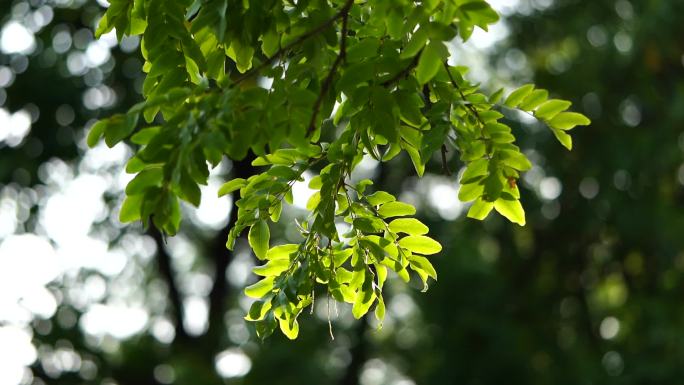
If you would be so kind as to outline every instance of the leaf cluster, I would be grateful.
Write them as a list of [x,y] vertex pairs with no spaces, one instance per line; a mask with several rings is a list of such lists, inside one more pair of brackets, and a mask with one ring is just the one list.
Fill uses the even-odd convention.
[[[441,251],[440,244],[426,235],[429,228],[413,216],[416,209],[384,191],[370,191],[371,180],[351,184],[351,173],[365,156],[385,163],[405,152],[421,177],[435,152],[456,151],[464,167],[458,199],[473,202],[468,216],[483,220],[492,209],[521,226],[526,222],[516,181],[532,164],[515,144],[515,134],[504,122],[503,107],[529,112],[546,124],[565,147],[572,148],[568,129],[590,123],[583,115],[567,111],[570,102],[548,98],[548,92],[529,84],[511,92],[502,103],[503,89],[489,95],[464,78],[467,68],[449,65],[448,41],[466,41],[476,27],[485,30],[499,18],[485,0],[360,1],[348,0],[259,0],[113,0],[99,25],[98,36],[115,28],[118,35],[142,35],[142,51],[145,61],[144,101],[123,113],[94,124],[87,141],[92,147],[103,137],[109,147],[125,140],[137,147],[125,170],[136,175],[127,187],[120,220],[152,223],[168,234],[177,234],[181,220],[180,199],[198,206],[201,198],[199,185],[206,185],[210,166],[216,166],[225,157],[240,161],[250,152],[259,157],[252,163],[265,170],[246,179],[229,180],[218,193],[240,192],[237,221],[228,236],[228,249],[245,230],[255,255],[266,263],[253,271],[264,278],[246,289],[246,295],[257,299],[247,316],[261,338],[269,335],[278,327],[289,339],[298,336],[298,315],[314,302],[316,285],[323,286],[334,299],[350,304],[357,319],[372,309],[380,321],[384,315],[383,286],[390,270],[406,282],[415,273],[427,289],[428,279],[438,277],[427,256]],[[315,168],[319,170],[309,186],[316,191],[307,204],[308,215],[297,224],[302,242],[271,247],[269,223],[278,222],[285,203],[292,203],[292,186]]]

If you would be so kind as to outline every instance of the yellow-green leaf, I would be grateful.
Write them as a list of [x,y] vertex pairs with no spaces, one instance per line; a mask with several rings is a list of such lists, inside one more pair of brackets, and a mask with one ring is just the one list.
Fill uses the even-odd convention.
[[549,120],[553,118],[561,112],[567,110],[571,106],[571,102],[563,100],[556,99],[552,99],[547,101],[540,105],[534,113],[535,116],[540,119]]
[[569,130],[577,126],[585,126],[590,124],[591,122],[587,117],[579,113],[573,112],[561,112],[548,122],[549,126],[556,129],[565,130]]
[[416,211],[415,207],[407,203],[395,201],[396,202],[389,202],[382,205],[378,210],[378,212],[381,216],[386,218],[389,217],[403,216],[414,215]]
[[523,100],[520,105],[521,110],[529,111],[533,110],[548,99],[548,91],[540,89],[536,89],[527,96]]
[[299,245],[295,244],[285,244],[281,245],[275,246],[268,250],[266,254],[266,259],[270,260],[281,259],[290,259],[290,256],[294,253],[298,251]]
[[572,140],[571,136],[562,130],[554,128],[552,128],[552,131],[557,139],[563,146],[569,150],[572,150]]
[[225,183],[219,188],[218,193],[219,197],[226,195],[247,185],[247,181],[243,178],[235,178]]
[[478,182],[474,183],[464,184],[460,186],[458,195],[458,199],[463,202],[468,202],[473,200],[483,195],[484,191],[484,185]]
[[278,319],[281,332],[285,335],[288,339],[293,340],[297,338],[299,330],[299,325],[296,319],[291,322],[291,323],[287,320],[282,319]]
[[290,262],[288,259],[274,259],[265,264],[261,266],[254,267],[253,270],[254,274],[266,277],[269,276],[276,276],[289,268]]
[[486,218],[493,208],[493,203],[486,201],[479,197],[473,204],[469,210],[467,216],[474,219],[483,220]]
[[403,238],[399,240],[399,245],[404,248],[416,253],[427,255],[435,254],[441,251],[442,247],[440,243],[429,237],[420,235],[422,236],[408,236]]
[[416,78],[420,84],[424,84],[431,80],[439,71],[444,61],[448,55],[448,51],[442,42],[436,41],[431,41],[424,49],[420,56],[416,70]]
[[246,295],[252,298],[260,299],[272,291],[273,287],[274,280],[275,276],[271,276],[261,280],[250,286],[246,287],[244,291]]
[[423,235],[428,233],[429,229],[427,226],[420,221],[414,218],[400,218],[392,221],[389,225],[390,230],[396,233],[404,233],[410,235]]
[[122,205],[119,216],[119,220],[124,223],[132,222],[141,219],[141,206],[143,202],[144,194],[140,194],[126,197]]
[[501,198],[494,201],[494,206],[495,210],[512,222],[520,225],[521,226],[525,226],[525,213],[523,208],[519,200],[515,199],[505,199]]
[[269,248],[270,231],[268,226],[265,220],[259,220],[258,222],[251,226],[249,231],[248,238],[249,243],[258,259],[262,260],[266,258],[266,255]]
[[527,84],[513,91],[504,102],[505,105],[512,108],[518,106],[523,100],[526,97],[532,92],[534,88],[534,84]]

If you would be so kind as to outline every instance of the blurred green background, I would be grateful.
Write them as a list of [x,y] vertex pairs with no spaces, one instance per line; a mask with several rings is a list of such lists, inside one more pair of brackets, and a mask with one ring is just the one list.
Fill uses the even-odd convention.
[[[121,169],[131,149],[125,147],[85,149],[84,132],[95,119],[125,109],[141,99],[142,63],[135,37],[118,44],[111,34],[94,42],[92,30],[107,3],[103,0],[1,0],[0,5],[0,385],[35,384],[360,384],[364,385],[463,384],[677,384],[684,378],[684,16],[684,1],[629,0],[492,0],[504,20],[487,34],[479,30],[468,44],[454,43],[452,61],[472,66],[469,78],[490,89],[515,86],[530,81],[567,100],[593,120],[592,126],[574,130],[575,150],[567,153],[544,127],[525,115],[509,114],[510,123],[520,132],[520,145],[536,165],[521,181],[529,225],[521,228],[493,215],[483,223],[465,218],[465,208],[458,202],[456,177],[443,177],[438,159],[427,176],[418,181],[407,158],[383,166],[365,161],[359,173],[374,177],[383,188],[414,204],[446,250],[432,260],[440,276],[427,292],[390,280],[387,320],[380,331],[373,319],[354,321],[347,306],[328,303],[322,292],[311,315],[304,316],[299,339],[289,343],[280,333],[261,344],[241,318],[249,304],[240,290],[255,278],[249,272],[255,261],[244,243],[231,255],[223,246],[231,201],[214,197],[221,180],[245,170],[227,161],[215,171],[198,210],[187,209],[182,234],[166,241],[136,225],[123,227],[116,218],[128,177]],[[274,236],[282,240],[292,237],[287,222],[303,212],[296,207],[286,213]],[[295,187],[298,204],[306,201],[307,187]],[[327,319],[331,318],[335,340],[329,336]]]

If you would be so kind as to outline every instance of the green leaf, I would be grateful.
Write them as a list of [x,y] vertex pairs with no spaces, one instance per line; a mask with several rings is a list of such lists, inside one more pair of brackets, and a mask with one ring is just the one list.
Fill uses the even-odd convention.
[[270,231],[268,226],[265,220],[259,220],[258,222],[251,226],[249,231],[248,238],[249,243],[253,250],[257,258],[262,260],[266,258],[266,255],[269,248]]
[[131,195],[126,197],[122,205],[119,215],[119,220],[123,223],[127,223],[136,221],[141,219],[141,209],[143,202],[144,195],[140,194],[141,195]]
[[380,46],[380,40],[373,37],[369,37],[362,40],[348,49],[346,53],[346,59],[351,63],[361,61],[365,59],[371,58],[377,55],[377,52]]
[[561,130],[569,130],[577,126],[585,126],[590,124],[591,122],[587,117],[579,113],[573,112],[561,112],[552,119],[548,121],[549,126]]
[[299,173],[298,173],[290,167],[282,165],[275,165],[270,168],[267,172],[268,175],[270,175],[282,178],[286,180],[295,180],[299,178]]
[[262,340],[266,338],[272,334],[277,326],[277,322],[273,315],[273,312],[267,312],[263,320],[255,322],[255,327],[257,336]]
[[548,96],[548,91],[540,89],[535,90],[526,97],[524,99],[520,104],[520,108],[525,111],[531,111],[547,100]]
[[334,257],[334,266],[340,266],[349,259],[353,252],[353,249],[350,248],[342,250],[336,251],[333,253]]
[[361,288],[358,292],[355,299],[352,309],[352,313],[355,318],[359,319],[368,312],[376,297],[374,292],[372,289],[372,278],[366,273],[364,282]]
[[523,208],[519,200],[515,199],[509,199],[499,198],[494,202],[494,206],[495,210],[512,222],[518,224],[521,226],[525,226],[525,213]]
[[163,177],[163,172],[162,168],[158,167],[146,169],[137,174],[126,186],[126,195],[133,195],[143,193],[147,189],[151,187],[157,187],[161,186]]
[[469,210],[467,217],[472,218],[479,220],[484,220],[492,210],[494,206],[493,202],[489,202],[482,199],[483,198],[478,198],[473,204]]
[[427,226],[420,221],[414,218],[400,218],[392,221],[389,225],[390,230],[396,233],[404,233],[410,235],[423,235],[428,233],[429,229]]
[[422,177],[424,173],[425,169],[425,164],[422,160],[420,154],[416,148],[410,145],[409,145],[402,141],[400,146],[408,153],[411,160],[418,175],[418,176]]
[[399,245],[404,248],[416,253],[427,255],[435,254],[441,251],[442,247],[440,243],[436,241],[429,237],[421,235],[419,236],[410,235],[403,238],[399,240]]
[[417,255],[413,255],[409,257],[410,266],[415,270],[419,269],[424,271],[427,275],[436,280],[437,280],[437,273],[432,264],[427,258],[422,256]]
[[500,88],[492,94],[489,98],[489,102],[493,104],[498,103],[502,97],[504,92],[504,88]]
[[316,191],[315,193],[311,195],[307,202],[306,207],[307,210],[311,211],[315,210],[318,206],[321,200],[321,196],[320,191]]
[[505,105],[512,108],[517,107],[523,100],[526,97],[531,93],[534,88],[534,84],[526,84],[512,92],[505,101],[504,104]]
[[243,178],[235,178],[225,183],[219,188],[218,193],[219,197],[229,194],[247,185],[247,180]]
[[275,246],[268,250],[266,254],[266,259],[270,260],[281,259],[290,259],[290,256],[298,251],[299,245],[295,244],[286,244],[282,245]]
[[396,202],[389,202],[384,204],[378,209],[378,213],[383,217],[387,218],[390,217],[402,216],[415,215],[416,211],[415,207],[407,203],[395,201]]
[[91,127],[87,137],[87,145],[92,148],[96,146],[103,134],[106,126],[107,125],[106,120],[100,120]]
[[131,142],[140,145],[145,145],[149,143],[161,130],[161,126],[154,126],[152,127],[148,127],[140,130],[131,136]]
[[261,38],[262,44],[262,50],[265,55],[270,58],[276,53],[279,47],[280,41],[280,36],[277,32],[275,28],[270,28],[263,34]]
[[393,94],[395,97],[397,105],[398,104],[401,120],[414,127],[419,127],[423,118],[421,108],[424,104],[418,93],[412,93],[404,91],[398,91]]
[[448,51],[442,42],[436,41],[431,41],[425,48],[420,56],[416,70],[416,78],[421,85],[426,83],[432,79],[439,71],[448,55]]
[[404,22],[403,18],[403,14],[399,12],[396,8],[392,8],[385,18],[385,24],[387,28],[387,32],[390,37],[394,40],[398,40],[402,38],[403,32]]
[[278,222],[282,213],[283,203],[282,205],[282,200],[276,200],[269,209],[270,217],[271,221],[275,223],[276,222]]
[[183,172],[180,179],[179,183],[182,194],[182,198],[196,207],[200,206],[201,200],[201,190],[197,184],[187,173]]
[[481,196],[484,192],[484,186],[480,183],[470,183],[466,184],[462,184],[459,189],[458,197],[460,201],[464,202],[468,202],[473,200]]
[[559,113],[566,110],[570,107],[572,103],[568,101],[556,99],[551,99],[540,105],[536,110],[534,114],[537,118],[545,120],[549,120],[555,117]]
[[279,325],[281,331],[288,339],[293,340],[297,338],[299,330],[299,325],[297,320],[295,319],[290,322],[287,320],[282,319],[278,319]]
[[532,165],[525,155],[517,151],[509,150],[500,150],[501,158],[501,162],[505,165],[513,168],[519,171],[526,171],[530,169]]
[[379,322],[379,327],[382,327],[382,323],[384,319],[386,310],[386,308],[383,300],[382,297],[378,297],[378,301],[375,308],[374,313],[376,318]]
[[552,127],[552,131],[557,139],[563,146],[569,150],[572,150],[572,137],[562,130],[558,129]]
[[264,319],[272,306],[270,301],[265,302],[263,301],[256,301],[251,304],[248,314],[244,318],[245,320],[250,321],[259,321]]
[[384,225],[382,220],[378,218],[374,217],[364,217],[360,218],[355,218],[353,221],[353,227],[367,234],[370,233],[379,233],[385,230]]
[[259,266],[253,268],[253,273],[257,275],[264,276],[276,276],[283,272],[287,270],[290,264],[289,259],[273,259],[263,265]]
[[244,73],[252,67],[252,60],[254,52],[254,47],[247,45],[242,44],[241,39],[233,39],[230,46],[226,51],[226,54],[235,62],[239,72]]
[[270,276],[259,281],[250,286],[246,287],[244,291],[246,295],[252,298],[259,299],[265,296],[273,290],[274,284],[274,276]]
[[461,178],[461,184],[466,184],[480,179],[488,174],[489,159],[483,158],[469,163]]
[[384,191],[378,191],[370,195],[366,196],[366,199],[370,205],[376,206],[384,204],[389,202],[396,201],[396,198],[392,195]]
[[400,58],[403,59],[411,58],[417,55],[427,42],[428,38],[427,34],[423,28],[419,28],[416,32],[413,33],[409,41],[404,48],[400,55]]
[[[497,111],[493,110],[486,110],[488,111],[483,111],[479,112],[480,117],[483,122],[492,124],[493,123],[498,123],[497,121],[502,118],[504,117],[504,115]],[[507,129],[510,131],[510,128]],[[506,127],[508,126],[503,125]]]

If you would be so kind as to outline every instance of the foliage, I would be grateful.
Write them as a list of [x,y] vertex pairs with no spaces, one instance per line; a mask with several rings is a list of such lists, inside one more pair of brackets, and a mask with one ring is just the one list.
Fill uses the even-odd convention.
[[[503,89],[488,94],[464,78],[468,68],[450,65],[447,41],[467,41],[476,26],[485,30],[499,17],[484,0],[368,1],[345,1],[127,0],[113,0],[97,30],[98,36],[115,28],[118,36],[141,34],[146,76],[143,87],[144,102],[93,125],[87,140],[92,147],[103,137],[109,147],[125,140],[138,147],[125,169],[137,176],[128,184],[120,220],[150,222],[169,235],[177,234],[181,222],[180,199],[196,206],[201,202],[200,185],[206,184],[210,166],[217,166],[225,156],[236,161],[255,153],[254,165],[265,170],[248,178],[228,180],[219,193],[224,194],[239,190],[238,218],[228,237],[227,248],[232,248],[239,234],[248,229],[248,241],[257,257],[266,263],[253,271],[264,278],[244,291],[256,300],[246,319],[255,323],[258,336],[267,337],[278,327],[289,339],[298,336],[297,316],[314,302],[314,286],[323,284],[334,299],[352,304],[354,317],[360,318],[375,305],[375,316],[382,321],[385,312],[382,290],[389,268],[406,282],[415,273],[427,289],[428,279],[438,277],[427,256],[441,251],[441,245],[426,235],[428,227],[413,217],[416,208],[381,190],[372,191],[372,181],[350,182],[355,168],[365,156],[386,163],[404,151],[410,158],[417,174],[422,176],[429,160],[438,152],[448,173],[446,153],[455,150],[465,166],[458,199],[473,203],[467,216],[482,220],[494,209],[515,224],[526,224],[516,180],[532,165],[516,144],[512,129],[502,122],[502,109],[520,110],[547,124],[560,143],[570,150],[573,141],[566,131],[590,121],[581,114],[567,111],[571,102],[548,98],[548,92],[529,84],[514,90],[503,100]],[[278,222],[284,202],[292,204],[292,184],[303,181],[304,171],[318,171],[308,185],[316,191],[307,204],[309,216],[297,224],[302,242],[271,247],[269,222]]]

